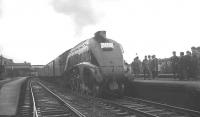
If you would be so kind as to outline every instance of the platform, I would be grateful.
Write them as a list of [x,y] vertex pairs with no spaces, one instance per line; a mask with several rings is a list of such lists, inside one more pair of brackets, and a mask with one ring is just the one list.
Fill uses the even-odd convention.
[[166,85],[177,85],[175,86],[179,85],[183,85],[187,87],[192,87],[198,89],[196,90],[200,90],[200,81],[188,80],[189,81],[185,80],[184,81],[180,80],[175,80],[171,78],[166,79],[168,78],[157,78],[155,79],[145,79],[147,80],[139,79],[135,79],[135,82],[154,83]]
[[2,85],[12,80],[9,78],[8,79],[2,80],[0,80],[0,89]]
[[0,90],[0,116],[4,115],[7,116],[11,116],[16,114],[18,104],[19,96],[21,88],[21,86],[26,79],[26,77],[23,77],[19,78],[15,78],[17,79],[3,85]]
[[130,95],[137,98],[141,98],[158,102],[172,105],[190,109],[200,111],[200,81],[181,81],[170,79],[163,78],[158,78],[154,80],[150,79],[152,80],[135,79],[131,84],[131,87],[129,87],[128,95]]

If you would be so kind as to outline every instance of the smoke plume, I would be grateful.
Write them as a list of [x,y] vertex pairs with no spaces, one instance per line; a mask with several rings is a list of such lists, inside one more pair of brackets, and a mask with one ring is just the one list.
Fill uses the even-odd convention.
[[70,16],[73,20],[75,24],[76,28],[76,32],[79,33],[80,33],[82,29],[86,26],[95,24],[97,23],[97,19],[95,15],[94,9],[92,8],[90,0],[53,0],[53,5],[54,9],[58,12],[63,13],[66,15]]

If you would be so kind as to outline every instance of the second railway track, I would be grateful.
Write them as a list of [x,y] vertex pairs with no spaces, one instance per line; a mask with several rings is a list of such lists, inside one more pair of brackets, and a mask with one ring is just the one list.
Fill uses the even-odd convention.
[[107,100],[99,98],[89,97],[91,96],[81,95],[77,94],[68,92],[63,92],[52,85],[45,83],[44,84],[38,81],[32,81],[30,84],[35,106],[35,112],[37,116],[47,116],[49,117],[54,116],[58,117],[60,116],[81,117],[85,116],[90,117],[200,117],[200,116],[199,112],[181,108],[175,107],[170,106],[152,102],[139,99],[135,99],[127,97],[123,98],[124,99]]
[[119,99],[112,102],[116,103],[116,102],[120,105],[124,106],[128,108],[133,109],[139,112],[145,113],[151,115],[153,117],[200,117],[200,112],[188,109],[172,106],[165,104],[158,103],[150,101],[139,99],[138,98],[124,97],[124,99]]

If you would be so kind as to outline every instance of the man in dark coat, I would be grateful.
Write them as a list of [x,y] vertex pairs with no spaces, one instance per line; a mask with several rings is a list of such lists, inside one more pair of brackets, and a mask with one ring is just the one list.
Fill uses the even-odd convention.
[[152,60],[151,55],[148,55],[148,68],[149,76],[152,77]]
[[191,66],[191,72],[190,73],[193,80],[197,80],[198,66],[198,57],[194,54],[192,55]]
[[[142,62],[142,68],[144,76],[144,78],[145,80],[148,75],[149,77],[149,70],[148,66],[149,68],[148,63],[147,57],[146,55]],[[147,75],[147,76],[146,77],[146,75]]]
[[155,79],[157,77],[158,73],[158,61],[155,55],[153,55],[152,58],[152,78]]
[[136,77],[138,77],[140,72],[140,65],[141,63],[138,56],[136,57],[135,57],[133,62],[131,64],[133,72]]
[[180,52],[180,56],[178,64],[179,78],[181,80],[185,79],[186,77],[186,70],[185,61],[184,52]]
[[176,53],[177,52],[173,51],[173,55],[170,60],[171,62],[172,69],[173,77],[174,79],[178,78],[178,63],[179,59],[176,55]]
[[191,76],[192,70],[192,66],[191,68],[192,64],[192,61],[191,52],[187,51],[185,57],[184,55],[184,60],[186,71],[185,75],[187,76],[185,76],[186,80],[189,80]]

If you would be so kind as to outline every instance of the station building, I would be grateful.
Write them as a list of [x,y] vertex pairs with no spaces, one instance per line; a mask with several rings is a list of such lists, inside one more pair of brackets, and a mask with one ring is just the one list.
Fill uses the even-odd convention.
[[0,78],[1,76],[0,80],[1,79],[8,77],[12,77],[25,76],[29,76],[31,72],[31,64],[27,62],[21,63],[14,63],[12,59],[4,58],[6,57],[1,56],[0,59]]
[[29,76],[31,72],[31,64],[26,62],[22,63],[12,63],[5,65],[5,71],[7,75],[8,76],[12,76],[10,77],[14,76],[12,77],[23,76]]

